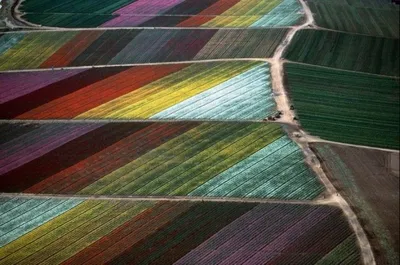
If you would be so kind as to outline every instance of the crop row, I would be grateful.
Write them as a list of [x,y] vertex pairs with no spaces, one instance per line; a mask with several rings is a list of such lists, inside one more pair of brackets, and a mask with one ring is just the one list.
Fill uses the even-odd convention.
[[389,152],[330,144],[314,143],[312,147],[320,159],[327,175],[338,188],[343,190],[343,194],[347,197],[352,206],[359,210],[358,216],[370,229],[369,233],[376,243],[375,251],[381,255],[376,255],[376,259],[377,264],[395,264],[399,263],[399,254],[397,250],[399,247],[399,221],[399,192],[398,188],[399,184],[398,169],[399,154],[395,152]]
[[120,30],[36,32],[28,33],[7,33],[0,36],[0,70],[61,67],[68,66],[89,66],[94,65],[181,61],[208,59],[233,58],[267,58],[272,56],[276,48],[285,36],[287,29],[276,29],[227,30],[193,29],[180,30],[166,29],[146,30],[130,29]]
[[[191,123],[135,123],[85,124],[49,124],[30,129],[23,134],[9,140],[0,146],[2,156],[0,190],[7,192],[98,194],[141,195],[189,195],[193,196],[274,198],[289,199],[312,199],[318,196],[324,189],[305,164],[302,152],[283,132],[279,125],[259,123]],[[24,125],[8,125],[1,130],[6,134],[8,127]]]
[[67,0],[60,2],[55,2],[51,0],[33,0],[29,1],[22,2],[20,9],[24,12],[32,12],[55,13],[75,13],[73,12],[82,13],[109,14],[111,14],[119,9],[124,6],[128,5],[133,0],[117,0],[112,2],[105,0],[89,0],[85,1],[73,0]]
[[[4,143],[1,145],[0,164],[0,172],[1,174],[12,170],[41,156],[43,151],[55,149],[100,127],[100,125],[64,125],[60,124],[58,125],[48,127],[44,126],[40,126],[13,139]],[[4,129],[7,130],[9,126],[5,126]]]
[[4,246],[0,252],[0,264],[13,264],[17,263],[26,264],[37,264],[46,260],[50,264],[58,264],[63,260],[68,258],[75,253],[126,222],[153,204],[148,202],[138,203],[133,204],[128,202],[114,201],[85,201],[68,211],[60,215]]
[[[341,264],[349,259],[355,263],[359,262],[359,253],[355,241],[355,237],[339,209],[329,206],[318,206],[287,204],[224,203],[208,202],[153,202],[89,201],[81,202],[68,210],[35,227],[35,229],[20,234],[0,250],[0,264],[37,264],[41,263],[54,264],[122,264],[126,263],[177,264],[249,264],[290,264],[294,262],[298,264]],[[24,211],[29,204],[45,206],[47,204],[64,204],[71,200],[40,199],[26,200],[16,198],[0,200],[0,210],[3,215],[15,214],[19,218],[25,215]],[[43,210],[43,214],[52,210]],[[41,213],[32,213],[36,216]]]
[[150,66],[100,68],[84,70],[70,70],[12,73],[0,73],[0,118],[7,119],[68,119],[72,118],[83,119],[89,118],[138,119],[194,119],[227,120],[260,120],[274,113],[275,105],[272,94],[268,64],[257,62],[225,62],[218,63],[181,64]]
[[326,28],[369,35],[376,36],[399,38],[399,11],[394,4],[391,9],[367,8],[356,7],[345,4],[332,3],[327,1],[313,0],[308,2],[311,10],[314,14],[314,18],[318,26]]
[[186,0],[143,0],[130,2],[125,0],[113,2],[112,4],[103,1],[99,3],[92,1],[83,2],[74,0],[65,1],[61,4],[48,1],[33,0],[27,4],[23,3],[22,8],[24,12],[23,18],[30,22],[40,25],[69,28],[96,27],[131,27],[135,26],[146,27],[169,27],[173,26],[184,27],[255,27],[280,26],[290,26],[298,23],[302,16],[299,12],[301,7],[298,1],[294,0],[207,0],[200,1]]
[[392,76],[398,76],[400,71],[399,66],[399,39],[376,37],[323,30],[317,30],[305,29],[297,32],[285,54],[285,58],[289,60],[303,63],[324,66],[341,69],[355,71]]
[[[339,245],[344,239],[354,244],[354,237],[350,238],[352,232],[348,229],[343,229],[344,219],[340,215],[340,211],[331,208],[317,209],[310,207],[291,207],[287,205],[260,205],[230,224],[179,260],[176,264],[243,264],[315,264],[320,260],[326,259],[333,254],[330,250],[332,246]],[[339,263],[348,254],[340,253],[344,256],[336,255],[335,262]],[[345,249],[348,253],[353,250],[357,251],[356,247]],[[294,253],[307,253],[311,251],[314,255],[303,255]],[[240,229],[244,224],[248,229]],[[327,234],[326,227],[331,228]]]
[[0,204],[1,221],[0,222],[0,247],[5,245],[26,233],[69,210],[79,204],[82,201],[73,199],[67,200],[35,199],[14,198],[10,200],[2,200]]
[[398,122],[400,118],[399,99],[399,80],[394,78],[382,77],[368,74],[351,72],[297,64],[286,64],[287,80],[290,93],[303,127],[313,135],[329,140],[371,146],[384,147],[394,149],[399,149],[399,135],[400,127]]
[[389,0],[310,0],[320,3],[330,3],[338,5],[348,5],[353,7],[362,8],[386,9],[399,9],[399,7],[394,4],[393,1]]

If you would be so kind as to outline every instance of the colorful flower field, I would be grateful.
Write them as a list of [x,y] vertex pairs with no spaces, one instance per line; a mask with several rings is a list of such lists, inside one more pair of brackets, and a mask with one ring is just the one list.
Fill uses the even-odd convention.
[[261,120],[269,115],[273,115],[276,109],[272,94],[268,63],[239,61],[233,62],[155,65],[151,66],[117,67],[71,70],[43,71],[8,73],[0,73],[0,119],[94,119],[183,119],[236,120]]
[[291,61],[340,69],[391,76],[399,76],[400,71],[399,66],[400,53],[399,48],[400,43],[398,39],[378,37],[322,30],[305,29],[297,32],[285,54],[285,58]]
[[121,200],[36,199],[27,199],[15,197],[11,199],[1,198],[0,209],[2,214],[0,244],[0,264],[165,264],[241,264],[359,264],[360,254],[355,242],[355,237],[348,225],[340,209],[329,206],[319,206],[295,204],[191,202],[139,202],[133,202]]
[[22,33],[6,33],[0,36],[1,49],[0,56],[0,70],[62,67],[72,66],[108,65],[159,62],[177,62],[182,61],[233,58],[267,58],[272,56],[276,48],[285,36],[287,28],[274,29],[231,30],[223,29],[218,30],[208,29],[172,29],[146,30],[132,29],[77,31],[57,31]]
[[357,73],[314,66],[309,66],[300,64],[288,63],[284,65],[287,75],[287,85],[303,127],[310,133],[328,140],[370,146],[389,148],[398,150],[400,145],[399,135],[400,133],[399,78],[385,77],[362,73]]
[[222,197],[242,197],[292,199],[304,200],[316,198],[324,189],[312,172],[305,164],[303,155],[299,147],[286,136],[278,124],[252,123],[211,123],[179,122],[175,123],[129,122],[125,123],[10,124],[1,126],[0,165],[0,191],[8,192],[79,194],[152,195],[180,195]]
[[177,0],[135,0],[104,1],[88,0],[84,1],[76,0],[68,0],[53,6],[52,1],[34,0],[22,2],[21,10],[24,14],[23,18],[32,23],[45,26],[71,28],[96,27],[200,27],[219,28],[223,27],[240,28],[292,26],[300,22],[303,17],[300,3],[296,0]]
[[0,265],[116,264],[167,265],[394,265],[399,263],[399,151],[400,146],[399,9],[391,0],[84,0],[0,0]]
[[[317,25],[325,28],[343,31],[370,35],[375,36],[381,36],[386,37],[399,38],[399,7],[393,4],[390,1],[357,1],[361,4],[357,5],[348,1],[309,0],[308,3],[316,21]],[[367,2],[363,5],[361,5],[362,2]],[[369,2],[373,5],[367,5]],[[383,5],[375,5],[380,3]]]

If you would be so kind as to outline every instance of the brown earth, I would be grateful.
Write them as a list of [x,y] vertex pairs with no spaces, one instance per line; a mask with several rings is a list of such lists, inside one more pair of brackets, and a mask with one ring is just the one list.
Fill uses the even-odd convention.
[[344,146],[324,143],[312,143],[311,147],[321,161],[322,166],[328,177],[356,212],[368,235],[375,252],[377,264],[398,264],[399,258],[399,153],[394,153],[377,150]]

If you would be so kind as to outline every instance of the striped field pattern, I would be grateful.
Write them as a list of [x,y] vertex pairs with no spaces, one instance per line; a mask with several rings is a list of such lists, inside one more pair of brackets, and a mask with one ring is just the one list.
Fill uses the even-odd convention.
[[0,134],[2,141],[0,148],[0,192],[16,192],[60,194],[144,195],[185,195],[196,196],[270,198],[303,200],[316,198],[324,189],[312,172],[306,165],[300,148],[285,135],[280,125],[263,123],[215,123],[185,122],[167,123],[138,122],[134,123],[113,123],[15,124],[1,125]]
[[314,135],[329,140],[347,143],[388,148],[398,150],[400,146],[399,136],[400,132],[399,79],[379,76],[363,73],[357,73],[301,64],[286,63],[285,68],[287,75],[287,84],[298,115],[305,130]]
[[323,161],[322,166],[328,173],[327,175],[338,189],[343,190],[343,194],[346,198],[358,211],[357,216],[369,229],[369,233],[373,235],[374,240],[374,250],[377,264],[400,264],[400,259],[398,250],[400,244],[399,240],[400,230],[399,218],[400,214],[399,185],[399,153],[330,144],[322,143],[313,143],[311,147],[321,161]]
[[[322,94],[316,87],[321,81],[317,70],[290,67],[295,62],[386,75],[398,75],[398,38],[392,27],[349,25],[335,25],[343,21],[328,12],[332,6],[322,4],[321,18],[315,13],[317,23],[326,19],[327,28],[355,31],[351,27],[369,29],[377,33],[375,37],[328,30],[312,29],[312,25],[299,27],[307,18],[304,7],[313,0],[7,0],[11,20],[3,20],[11,28],[0,33],[0,265],[95,265],[104,264],[171,265],[356,265],[365,260],[358,239],[342,209],[329,199],[331,195],[313,169],[316,161],[306,143],[295,141],[294,126],[268,118],[277,116],[281,93],[271,88],[284,84],[298,89],[297,79],[308,84],[307,89],[299,89],[308,99]],[[351,92],[353,87],[369,89],[368,82],[342,84],[347,76],[325,71],[331,83]],[[284,52],[288,62],[282,72],[278,64],[286,61],[274,58],[277,49]],[[374,19],[387,11],[368,12]],[[334,104],[346,104],[338,95]],[[319,110],[322,106],[314,105],[306,110]],[[290,74],[275,81],[285,70]],[[391,13],[386,21],[392,21],[396,14]],[[344,24],[358,17],[355,13]],[[363,0],[339,0],[351,3]],[[14,23],[22,27],[14,31]],[[299,109],[302,125],[304,115]],[[293,42],[287,47],[294,31]]]
[[[396,1],[388,0],[318,0],[316,1],[325,2],[329,2],[333,4],[345,4],[349,5],[353,7],[362,8],[367,8],[380,9],[384,10],[396,8],[393,4]],[[315,1],[317,0],[313,0],[311,1]]]
[[[317,25],[325,28],[349,32],[386,37],[399,38],[399,6],[391,3],[391,1],[386,1],[387,5],[385,5],[374,7],[368,6],[352,5],[344,1],[318,0],[310,0],[308,3],[316,21]],[[384,4],[385,1],[369,1],[372,2]],[[359,3],[366,2],[368,3],[368,1],[359,1]]]
[[346,70],[390,76],[399,76],[400,71],[399,62],[400,54],[399,47],[400,43],[399,39],[369,36],[356,34],[323,30],[304,29],[297,32],[285,53],[284,57],[288,60],[296,62]]
[[30,0],[22,3],[23,18],[31,23],[53,27],[75,28],[87,27],[189,27],[207,27],[211,28],[232,27],[241,28],[291,26],[299,23],[303,16],[300,3],[296,0],[177,0],[122,0],[110,2],[106,1],[88,0],[83,2],[79,0],[67,0],[60,3],[52,1]]
[[93,69],[0,73],[0,119],[86,119],[90,118],[103,119],[164,119],[191,120],[195,119],[222,120],[260,120],[274,113],[276,108],[272,95],[269,67],[268,63],[239,61],[235,62],[160,65],[148,66],[99,68]]
[[44,68],[75,66],[108,65],[159,62],[174,62],[196,60],[242,58],[268,58],[272,56],[276,48],[285,36],[287,29],[280,28],[278,29],[251,29],[247,30],[207,29],[149,29],[145,30],[131,29],[68,31],[59,31],[20,33],[10,33],[0,34],[0,70]]
[[[360,264],[360,254],[356,246],[355,237],[340,210],[334,207],[291,204],[276,204],[197,202],[147,202],[76,200],[3,198],[0,202],[1,226],[2,235],[0,236],[3,246],[0,250],[0,264],[70,264],[183,264],[187,265],[196,264],[305,264]],[[37,220],[46,214],[47,220]],[[16,224],[18,218],[22,218],[23,222]],[[11,215],[16,218],[10,220]],[[23,216],[30,216],[29,220]]]

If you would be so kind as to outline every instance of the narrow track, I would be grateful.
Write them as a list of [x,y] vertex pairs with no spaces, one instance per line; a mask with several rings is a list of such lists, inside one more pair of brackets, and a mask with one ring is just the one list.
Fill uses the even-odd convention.
[[111,67],[121,67],[144,66],[163,65],[186,64],[204,63],[223,62],[251,61],[264,62],[271,63],[273,59],[267,58],[226,58],[222,59],[214,59],[194,60],[186,61],[164,62],[141,63],[123,64],[100,65],[86,66],[78,66],[66,67],[44,68],[29,69],[15,70],[8,70],[0,71],[0,73],[32,72],[45,71],[69,70],[78,69],[104,68]]
[[292,138],[296,138],[296,142],[301,144],[306,143],[323,143],[367,149],[376,150],[393,153],[400,153],[400,150],[389,149],[369,146],[352,144],[345,143],[326,140],[321,138],[309,135],[298,129],[298,126],[293,124],[292,122],[288,123],[283,120],[273,121],[251,120],[220,120],[216,119],[212,120],[200,119],[185,119],[184,121],[180,120],[172,119],[148,119],[144,120],[130,119],[49,119],[43,120],[21,119],[11,119],[13,120],[0,119],[0,124],[23,124],[27,123],[50,124],[60,123],[65,124],[94,123],[126,123],[145,122],[149,123],[156,122],[170,123],[187,122],[197,122],[218,123],[222,122],[227,123],[266,123],[275,123],[290,127],[287,131],[288,135]]
[[[176,200],[185,201],[204,201],[227,202],[278,203],[307,204],[327,204],[336,205],[341,208],[348,219],[351,226],[355,232],[361,249],[362,258],[365,264],[372,265],[376,264],[370,243],[355,214],[348,203],[337,191],[325,174],[316,156],[311,150],[307,144],[311,142],[323,142],[337,144],[344,144],[341,143],[319,140],[302,132],[303,139],[299,139],[291,135],[293,140],[301,147],[306,157],[306,161],[315,172],[325,186],[330,196],[326,199],[313,201],[284,201],[261,199],[239,198],[187,197],[176,197],[172,196],[156,197],[151,196],[139,197],[132,196],[128,197],[108,196],[85,196],[63,195],[19,194],[7,194],[1,193],[0,197],[6,198],[11,197],[38,198],[55,198],[62,199],[71,198],[97,200],[123,200],[140,201],[147,200],[158,201],[162,200],[167,201],[172,201]],[[299,0],[302,6],[306,16],[304,23],[298,26],[288,27],[280,27],[290,29],[285,39],[277,49],[272,59],[244,59],[223,59],[194,61],[159,63],[156,64],[198,63],[226,61],[246,61],[251,60],[264,61],[271,64],[271,73],[276,102],[279,110],[283,111],[284,115],[280,122],[284,123],[299,129],[299,124],[294,120],[295,114],[290,108],[290,101],[284,86],[283,54],[291,42],[297,31],[307,28],[312,28],[320,30],[328,30],[316,27],[311,11],[304,0]],[[68,31],[91,30],[106,30],[103,28],[97,28],[85,29],[79,28],[73,29],[42,27],[39,31]],[[167,30],[195,29],[191,27],[131,27],[130,29],[169,29]],[[18,7],[22,1],[18,1],[15,10],[16,16],[16,20],[36,27],[36,25],[26,22],[19,16]],[[243,30],[243,28],[201,28],[199,29],[228,30]],[[84,120],[80,121],[74,120],[70,122],[107,122],[107,120]],[[48,69],[47,70],[92,68],[93,66],[87,67],[75,67]],[[25,72],[38,71],[42,71],[47,69],[32,69]],[[133,64],[131,65],[113,65],[114,67],[118,66],[122,66],[145,65],[143,64]],[[109,30],[128,29],[126,28],[106,28]],[[67,121],[53,120],[48,122],[65,122]],[[95,67],[111,67],[109,64]],[[15,123],[28,121],[12,121]],[[1,71],[4,72],[18,72],[16,71]],[[20,32],[31,32],[29,31],[17,31]],[[0,121],[2,123],[10,121]],[[29,121],[32,122],[41,122],[39,121]],[[156,65],[155,63],[147,65]]]
[[[239,61],[252,61],[272,63],[274,60],[273,56],[272,58],[231,58],[211,59],[195,60],[185,61],[163,62],[136,63],[124,64],[95,65],[77,66],[71,66],[48,68],[19,69],[15,70],[1,70],[0,73],[9,73],[30,72],[53,71],[62,70],[85,69],[97,68],[118,67],[125,67],[153,65],[164,65],[181,64],[204,63],[214,62]],[[368,75],[377,76],[395,79],[400,79],[400,76],[393,76],[378,74],[368,73],[331,67],[318,65],[309,64],[300,62],[292,61],[286,59],[280,58],[283,63],[301,64],[300,65],[312,66],[320,68],[331,69],[347,72],[356,73],[360,73]]]
[[309,135],[306,134],[304,137],[299,139],[299,141],[305,141],[309,143],[322,143],[338,145],[343,146],[354,147],[358,148],[375,150],[387,152],[396,153],[400,153],[400,150],[397,150],[385,148],[376,147],[361,145],[344,143],[340,142],[331,141],[322,139],[318,137],[316,137]]
[[[309,147],[308,142],[309,137],[304,131],[302,134],[306,140],[301,141],[296,137],[289,134],[296,143],[300,146],[304,153],[307,162],[317,175],[326,188],[329,195],[328,201],[332,204],[335,204],[342,209],[356,235],[361,252],[362,260],[365,265],[374,265],[376,264],[371,245],[356,215],[347,202],[339,193],[326,175],[317,157]],[[292,28],[288,33],[285,39],[277,49],[273,57],[271,64],[271,75],[274,90],[277,95],[276,98],[277,105],[279,110],[283,111],[284,118],[281,120],[298,128],[299,124],[293,120],[295,116],[294,111],[290,109],[290,101],[284,86],[284,72],[283,65],[284,61],[282,58],[284,53],[297,31],[306,28],[315,27],[315,25],[312,13],[308,6],[304,0],[299,0],[306,15],[306,19],[303,24]]]
[[71,199],[94,200],[101,200],[134,201],[181,201],[204,202],[226,202],[249,203],[264,203],[287,204],[298,204],[315,205],[330,204],[330,200],[316,200],[312,201],[296,200],[284,200],[262,199],[253,198],[221,197],[208,197],[186,196],[124,196],[102,195],[76,195],[54,194],[40,194],[18,193],[0,193],[0,198],[12,198],[19,197],[17,198],[36,199],[40,198],[47,199]]

